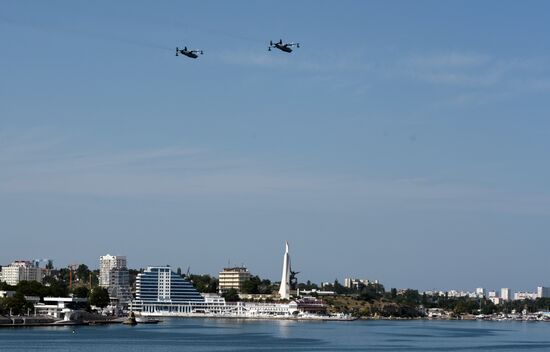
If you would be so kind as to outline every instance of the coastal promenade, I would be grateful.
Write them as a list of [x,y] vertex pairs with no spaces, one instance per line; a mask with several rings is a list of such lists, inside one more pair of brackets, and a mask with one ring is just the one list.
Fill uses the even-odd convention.
[[62,320],[47,316],[36,316],[0,316],[0,328],[30,327],[40,327],[63,326],[91,325],[114,324],[121,324],[124,318],[112,317],[107,317],[96,315],[90,315],[85,318],[87,319],[67,320]]

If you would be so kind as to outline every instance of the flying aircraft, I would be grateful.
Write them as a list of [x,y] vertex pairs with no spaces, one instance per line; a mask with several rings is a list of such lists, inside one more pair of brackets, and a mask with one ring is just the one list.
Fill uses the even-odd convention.
[[271,48],[276,48],[280,50],[288,53],[292,52],[292,48],[290,47],[296,46],[297,48],[301,47],[299,43],[283,43],[281,38],[278,42],[273,43],[273,41],[270,41],[270,44],[268,48],[268,51],[271,51]]
[[200,50],[196,49],[197,50],[188,50],[186,46],[182,49],[178,49],[180,48],[176,47],[176,56],[180,56],[178,55],[181,54],[194,59],[198,58],[198,54],[202,55],[204,51]]

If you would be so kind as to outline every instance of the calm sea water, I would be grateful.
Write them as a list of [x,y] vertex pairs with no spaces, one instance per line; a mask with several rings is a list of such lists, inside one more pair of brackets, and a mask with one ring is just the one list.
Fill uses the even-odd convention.
[[0,329],[0,351],[114,351],[118,352],[159,351],[260,351],[264,350],[295,351],[499,351],[550,351],[550,323],[454,321],[375,321],[329,322],[261,321],[245,321],[202,319],[167,319],[157,325],[122,326],[122,325],[78,327],[73,335],[71,328],[64,327],[48,328]]

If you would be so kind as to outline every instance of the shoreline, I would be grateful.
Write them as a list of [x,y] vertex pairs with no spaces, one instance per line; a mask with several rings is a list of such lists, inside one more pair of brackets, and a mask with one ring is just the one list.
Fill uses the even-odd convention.
[[[492,319],[436,319],[423,317],[411,318],[383,317],[352,317],[348,318],[330,317],[264,317],[258,316],[254,317],[238,316],[202,315],[174,316],[160,315],[152,315],[148,317],[155,318],[182,319],[212,319],[260,321],[295,321],[306,322],[310,321],[315,322],[342,322],[365,321],[466,321],[470,322],[472,321],[493,322],[497,323],[504,322],[531,323],[541,323],[550,322],[550,320]],[[92,326],[116,324],[122,324],[124,318],[119,317],[112,319],[108,319],[79,321],[53,321],[47,318],[36,318],[18,317],[12,319],[20,321],[9,323],[5,321],[0,321],[0,328],[20,328],[43,327]],[[33,320],[27,323],[26,319]],[[146,324],[148,323],[138,323],[138,325]]]

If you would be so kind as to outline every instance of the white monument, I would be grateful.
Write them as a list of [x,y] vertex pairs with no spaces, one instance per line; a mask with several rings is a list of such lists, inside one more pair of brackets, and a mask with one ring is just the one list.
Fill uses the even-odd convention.
[[283,263],[282,277],[280,286],[279,293],[281,299],[290,299],[290,276],[291,270],[290,266],[289,247],[288,242],[286,242],[286,247],[284,256]]

